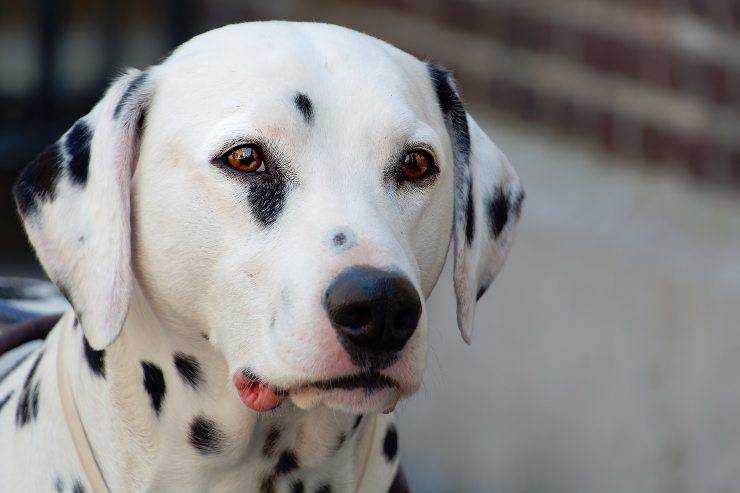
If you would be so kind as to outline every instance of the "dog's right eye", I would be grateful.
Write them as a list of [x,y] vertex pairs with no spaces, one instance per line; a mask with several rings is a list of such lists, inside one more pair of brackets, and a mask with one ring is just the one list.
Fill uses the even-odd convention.
[[266,171],[265,163],[260,149],[254,145],[244,145],[227,151],[220,159],[223,163],[239,171],[249,173],[262,172]]

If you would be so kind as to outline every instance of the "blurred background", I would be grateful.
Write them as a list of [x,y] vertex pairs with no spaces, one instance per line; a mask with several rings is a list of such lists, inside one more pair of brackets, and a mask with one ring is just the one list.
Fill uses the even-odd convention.
[[449,269],[432,296],[430,357],[425,384],[418,396],[399,406],[402,459],[415,492],[737,492],[740,484],[740,0],[496,0],[266,1],[206,0],[110,1],[0,1],[0,275],[42,276],[16,218],[9,191],[19,168],[90,109],[111,77],[127,66],[144,67],[165,58],[172,48],[195,34],[228,23],[265,19],[286,19],[337,23],[374,35],[420,57],[440,62],[454,71],[469,109],[517,167],[528,193],[517,243],[498,281],[479,304],[473,346],[465,346],[457,334]]

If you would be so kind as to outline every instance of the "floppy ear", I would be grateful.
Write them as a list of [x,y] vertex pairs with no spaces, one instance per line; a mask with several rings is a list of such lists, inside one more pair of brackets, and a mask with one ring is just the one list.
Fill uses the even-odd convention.
[[73,306],[90,345],[96,349],[103,349],[117,338],[126,315],[132,286],[130,222],[130,186],[145,109],[151,96],[151,85],[146,72],[130,71],[114,82],[91,112],[76,122],[63,136],[23,169],[13,191],[18,209],[28,236],[44,269]]
[[429,65],[429,70],[452,143],[455,175],[453,226],[454,252],[454,284],[457,300],[457,321],[462,336],[466,343],[470,343],[474,320],[475,304],[485,292],[502,267],[512,243],[514,230],[519,218],[523,201],[525,196],[516,173],[504,155],[465,111],[449,73],[439,65]]

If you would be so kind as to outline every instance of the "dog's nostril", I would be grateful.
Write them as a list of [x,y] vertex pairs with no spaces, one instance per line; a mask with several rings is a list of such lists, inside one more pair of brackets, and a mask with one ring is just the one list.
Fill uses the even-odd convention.
[[333,239],[333,242],[335,246],[342,246],[346,243],[347,239],[345,233],[341,232],[335,235]]
[[[332,282],[326,291],[324,300],[329,317],[336,331],[340,341],[357,363],[361,360],[363,365],[380,353],[393,353],[400,350],[416,329],[421,312],[421,301],[415,288],[407,278],[399,274],[367,266],[355,266],[340,273]],[[358,352],[363,352],[364,357],[358,356]]]

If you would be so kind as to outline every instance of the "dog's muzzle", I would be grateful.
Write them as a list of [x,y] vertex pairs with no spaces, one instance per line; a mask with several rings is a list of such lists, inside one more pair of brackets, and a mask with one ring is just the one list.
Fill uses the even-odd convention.
[[421,300],[417,291],[408,278],[396,272],[384,270],[369,266],[353,266],[341,272],[330,284],[324,293],[324,303],[330,320],[336,332],[338,339],[356,365],[363,368],[381,369],[390,365],[396,358],[416,329],[422,310]]

